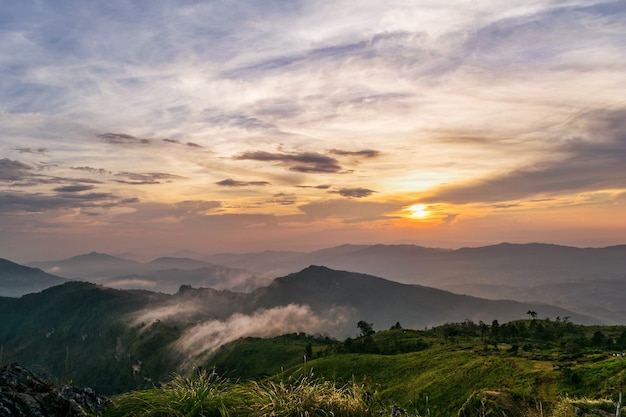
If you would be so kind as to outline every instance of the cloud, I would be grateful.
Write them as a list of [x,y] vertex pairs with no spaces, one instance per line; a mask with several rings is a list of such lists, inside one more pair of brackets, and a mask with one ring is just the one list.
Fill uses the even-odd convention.
[[110,193],[94,193],[78,194],[75,192],[66,192],[61,194],[31,193],[0,191],[0,212],[8,213],[31,212],[44,212],[49,210],[68,209],[78,208],[83,209],[107,209],[121,205],[137,202],[138,200],[133,198],[129,199],[122,199]]
[[256,117],[244,114],[232,113],[225,113],[221,111],[213,109],[205,110],[203,121],[212,125],[223,127],[234,127],[247,130],[276,130],[276,126],[270,123],[264,121]]
[[626,125],[626,109],[614,111],[593,111],[572,122],[582,126],[585,131],[582,136],[563,140],[550,152],[554,155],[542,161],[498,175],[463,184],[445,186],[434,190],[426,197],[420,200],[424,202],[446,202],[460,204],[479,202],[487,202],[496,203],[524,199],[601,190],[626,188]]
[[38,148],[22,147],[21,147],[12,148],[20,153],[33,154],[44,154],[48,152],[48,149],[43,147]]
[[295,187],[300,188],[317,189],[326,190],[332,187],[330,186],[332,185],[325,184],[321,184],[323,185],[312,186],[302,185],[298,185]]
[[171,211],[180,216],[184,215],[195,214],[205,214],[213,211],[222,207],[222,203],[218,201],[189,200],[191,201],[185,201],[179,202],[175,204],[176,209]]
[[291,205],[295,204],[297,200],[297,195],[295,194],[291,194],[279,193],[273,195],[273,199],[268,202],[271,203],[282,205]]
[[268,182],[264,181],[240,181],[229,178],[215,183],[218,185],[228,187],[236,187],[257,186],[265,186],[272,185]]
[[91,190],[95,187],[91,185],[71,185],[67,186],[57,187],[53,189],[55,191],[65,193],[73,193]]
[[76,170],[90,172],[88,173],[99,175],[108,175],[112,174],[112,172],[108,170],[101,168],[95,168],[86,166],[83,166],[79,167],[71,167],[71,169]]
[[339,194],[344,197],[353,198],[362,198],[367,197],[374,193],[375,191],[369,189],[361,188],[344,188],[334,191],[330,191],[331,193],[335,193]]
[[299,205],[298,209],[304,213],[309,221],[315,221],[335,218],[340,219],[348,223],[355,222],[378,220],[387,218],[388,214],[397,211],[398,207],[392,204],[367,201],[359,201],[351,199],[343,200],[330,200]]
[[380,151],[370,149],[366,149],[357,151],[348,151],[336,149],[333,149],[329,152],[336,155],[345,156],[355,156],[369,158],[374,158],[380,156]]
[[143,279],[133,279],[131,278],[129,279],[107,280],[103,285],[111,288],[120,289],[148,289],[153,288],[157,286],[157,282]]
[[143,185],[160,184],[164,181],[167,182],[171,182],[171,180],[185,179],[185,177],[180,176],[172,174],[156,172],[152,173],[140,173],[124,172],[120,172],[114,175],[120,177],[125,177],[129,180],[116,180],[116,182],[124,184],[135,185]]
[[289,166],[289,170],[306,173],[335,173],[340,171],[341,167],[336,159],[328,156],[313,152],[293,153],[273,153],[261,151],[256,151],[252,152],[246,152],[239,155],[234,159],[241,160],[272,161],[276,161],[284,163]]
[[188,142],[184,143],[178,140],[174,139],[162,139],[163,142],[174,144],[187,146],[189,147],[202,148],[202,146],[198,144],[192,142]]
[[205,354],[211,353],[225,343],[245,337],[270,337],[288,333],[303,332],[310,334],[336,334],[345,326],[351,316],[347,310],[339,308],[331,309],[322,315],[314,313],[308,305],[289,304],[291,305],[259,310],[249,315],[236,313],[225,320],[210,320],[194,326],[184,332],[180,339],[175,343],[175,347],[185,354],[190,358],[197,358]]
[[0,181],[4,181],[9,182],[18,181],[22,180],[25,176],[29,176],[31,175],[29,171],[33,171],[33,167],[16,160],[11,160],[7,158],[2,158],[4,159],[0,159]]
[[120,133],[104,133],[97,136],[103,141],[110,144],[128,145],[137,144],[147,144],[151,143],[151,139],[139,138],[131,135]]

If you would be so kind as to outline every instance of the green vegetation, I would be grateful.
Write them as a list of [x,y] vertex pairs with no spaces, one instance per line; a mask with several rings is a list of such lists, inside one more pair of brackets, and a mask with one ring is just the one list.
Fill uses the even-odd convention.
[[338,387],[328,381],[316,378],[311,375],[291,379],[267,380],[260,382],[250,381],[239,384],[233,384],[219,378],[213,373],[201,372],[193,378],[176,377],[170,382],[157,389],[139,391],[121,395],[114,398],[111,405],[104,413],[104,417],[121,417],[125,416],[146,417],[183,417],[244,416],[251,417],[272,416],[277,417],[308,416],[365,417],[374,415],[367,396],[362,387],[354,383]]
[[[348,416],[389,415],[393,404],[403,407],[406,416],[445,416],[572,417],[576,415],[615,415],[617,396],[626,383],[626,357],[616,353],[625,350],[626,326],[580,326],[563,319],[535,319],[500,324],[494,320],[491,324],[470,322],[450,323],[427,330],[405,330],[398,323],[389,330],[376,332],[360,323],[361,336],[340,341],[296,333],[268,339],[246,338],[224,345],[203,367],[213,373],[200,372],[193,378],[177,377],[158,388],[128,393],[113,398],[113,405],[104,416],[126,416]],[[228,379],[217,378],[215,374],[227,375]]]

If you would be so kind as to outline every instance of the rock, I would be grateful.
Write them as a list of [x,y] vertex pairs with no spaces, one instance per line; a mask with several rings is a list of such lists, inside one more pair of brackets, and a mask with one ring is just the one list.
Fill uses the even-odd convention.
[[0,417],[82,417],[90,415],[103,409],[107,402],[106,398],[98,395],[90,388],[80,388],[72,386],[66,386],[58,390],[49,382],[17,364],[8,364],[0,369]]

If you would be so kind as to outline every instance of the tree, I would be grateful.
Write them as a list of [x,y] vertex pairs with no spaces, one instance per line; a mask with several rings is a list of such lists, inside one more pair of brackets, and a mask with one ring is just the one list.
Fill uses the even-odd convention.
[[396,323],[396,324],[391,327],[390,330],[398,330],[402,329],[402,327],[399,322],[398,320]]
[[528,310],[526,314],[530,316],[533,319],[531,320],[535,320],[537,316],[537,312],[530,310]]
[[374,334],[373,325],[372,323],[368,323],[362,320],[357,323],[357,327],[359,328],[361,332],[361,336],[368,336]]

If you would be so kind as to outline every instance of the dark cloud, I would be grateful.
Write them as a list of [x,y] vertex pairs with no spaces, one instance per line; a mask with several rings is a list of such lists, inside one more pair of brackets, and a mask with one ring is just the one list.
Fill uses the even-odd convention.
[[294,153],[273,153],[261,151],[256,151],[252,152],[246,152],[234,158],[240,160],[275,161],[288,165],[290,170],[305,173],[333,173],[341,171],[341,167],[336,159],[322,154],[312,152]]
[[121,199],[110,193],[89,193],[85,194],[69,193],[54,194],[40,193],[29,193],[0,191],[0,212],[6,213],[33,212],[44,212],[49,210],[70,209],[99,209],[104,210],[121,205],[137,202],[137,199]]
[[147,185],[160,184],[163,182],[170,182],[173,180],[184,179],[184,177],[172,174],[164,173],[139,173],[125,172],[121,172],[114,175],[120,177],[124,177],[128,180],[116,180],[116,182],[124,184],[135,185]]
[[361,188],[344,188],[334,191],[330,191],[331,193],[335,193],[339,194],[344,197],[353,198],[362,198],[370,196],[374,191],[369,189]]
[[292,205],[296,203],[297,199],[296,194],[291,194],[280,193],[273,195],[273,199],[268,202],[271,203],[278,204],[281,205]]
[[91,185],[71,185],[67,186],[57,187],[53,189],[55,191],[65,193],[73,193],[91,190],[95,187]]
[[302,188],[319,189],[326,190],[330,188],[332,186],[325,184],[321,184],[323,185],[311,186],[302,185],[298,185],[295,187]]
[[28,171],[33,171],[33,167],[16,160],[11,160],[7,158],[2,158],[4,159],[0,159],[0,181],[4,181],[9,182],[19,181],[23,180],[25,176],[29,176],[32,174]]
[[345,156],[355,156],[359,157],[372,158],[380,156],[380,151],[370,149],[366,149],[357,151],[348,151],[336,149],[333,149],[329,152],[336,155]]
[[191,147],[201,148],[202,146],[198,144],[191,142],[187,142],[185,143],[175,139],[162,139],[163,142]]
[[150,139],[140,138],[131,135],[120,133],[105,133],[97,136],[106,143],[113,144],[129,145],[136,144],[148,144],[152,141]]
[[81,166],[83,167],[71,167],[71,169],[76,170],[84,171],[88,172],[92,174],[103,175],[108,175],[112,174],[111,171],[105,170],[107,169],[98,168],[94,168],[86,166]]
[[217,184],[217,185],[229,187],[235,187],[258,186],[265,186],[272,185],[268,182],[264,181],[240,181],[232,179],[226,179],[215,183]]
[[38,148],[22,147],[17,147],[12,149],[20,153],[39,154],[43,154],[47,153],[48,149],[42,147]]
[[443,187],[422,200],[426,202],[447,202],[460,204],[476,202],[490,202],[495,203],[527,198],[548,197],[566,193],[575,193],[611,189],[626,189],[626,109],[618,111],[603,111],[591,112],[575,122],[586,127],[587,133],[583,136],[567,140],[553,150],[553,155],[561,155],[560,159],[552,157],[548,160],[529,166],[514,170],[499,176],[472,183]]

